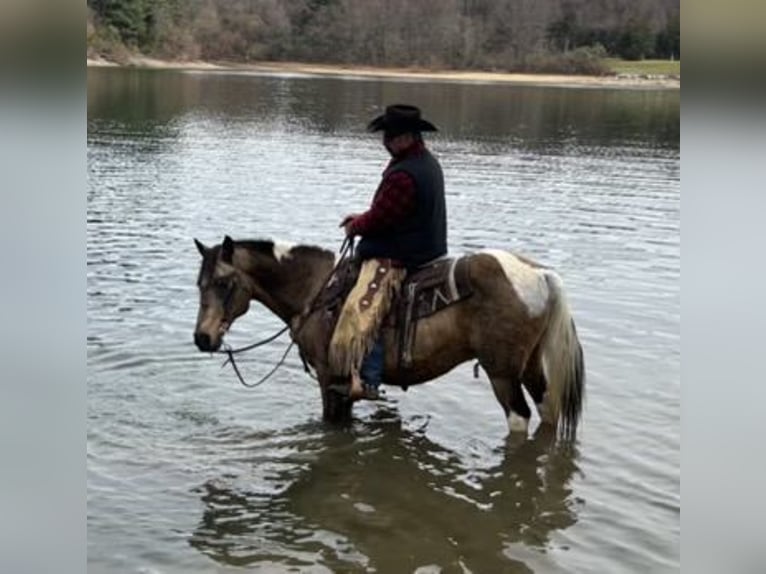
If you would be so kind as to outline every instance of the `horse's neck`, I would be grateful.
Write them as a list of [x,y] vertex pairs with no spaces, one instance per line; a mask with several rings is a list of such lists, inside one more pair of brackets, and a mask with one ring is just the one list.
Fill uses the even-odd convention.
[[245,270],[253,283],[253,299],[258,300],[288,324],[295,317],[299,315],[309,306],[331,272],[334,264],[334,256],[332,252],[313,247],[299,245],[280,253],[278,258],[268,255],[252,253],[244,261]]

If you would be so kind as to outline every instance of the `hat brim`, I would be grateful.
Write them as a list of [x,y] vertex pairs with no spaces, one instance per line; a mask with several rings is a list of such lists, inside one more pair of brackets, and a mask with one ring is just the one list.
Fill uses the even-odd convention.
[[[433,132],[438,131],[438,128],[429,121],[422,119],[418,119],[415,125],[409,126],[398,125],[393,127],[398,131],[402,133],[413,132]],[[367,128],[369,132],[375,132],[387,129],[389,127],[385,114],[383,114],[373,119],[368,125]]]

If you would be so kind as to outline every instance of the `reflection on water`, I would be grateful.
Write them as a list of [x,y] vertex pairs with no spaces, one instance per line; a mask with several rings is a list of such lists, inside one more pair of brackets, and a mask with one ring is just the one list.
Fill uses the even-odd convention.
[[[111,70],[88,71],[87,303],[88,315],[88,562],[93,572],[309,571],[448,572],[677,572],[680,532],[680,228],[679,93],[664,91],[572,90],[547,88]],[[364,132],[365,123],[387,102],[416,102],[441,129],[429,139],[445,170],[452,253],[495,247],[519,251],[557,269],[564,279],[586,355],[588,395],[577,452],[551,451],[549,437],[506,445],[506,421],[486,379],[474,380],[469,366],[461,366],[432,385],[389,393],[389,408],[360,404],[353,429],[332,432],[320,424],[321,397],[294,354],[270,382],[251,392],[240,387],[219,360],[197,352],[192,342],[198,299],[195,284],[199,261],[192,237],[214,244],[226,233],[238,238],[271,237],[337,248],[339,219],[367,203],[386,159],[378,138]],[[258,305],[227,336],[232,345],[246,344],[276,331],[280,323]],[[240,360],[247,377],[258,379],[282,356],[284,342],[277,340]]]
[[395,412],[382,409],[350,431],[321,432],[299,427],[276,435],[242,438],[254,446],[249,463],[254,467],[275,462],[272,454],[264,457],[260,452],[277,442],[281,456],[270,477],[274,483],[287,485],[282,489],[265,491],[244,477],[232,476],[209,480],[196,490],[205,506],[200,524],[189,539],[191,545],[216,561],[228,565],[275,564],[303,566],[319,563],[332,571],[362,571],[369,567],[381,572],[410,572],[421,566],[438,565],[450,571],[465,568],[474,572],[528,571],[514,555],[514,542],[543,552],[549,542],[549,533],[575,524],[577,504],[569,483],[576,470],[576,452],[553,448],[551,435],[497,447],[469,466],[454,453],[431,441],[422,429],[408,430]]
[[680,91],[655,91],[579,90],[523,86],[422,83],[406,83],[376,80],[346,80],[334,78],[293,79],[227,74],[187,74],[149,71],[99,70],[88,77],[88,117],[130,124],[144,130],[153,126],[172,127],[174,121],[190,114],[209,116],[223,122],[249,121],[286,130],[315,131],[321,133],[360,132],[360,119],[369,119],[381,109],[381,102],[415,101],[433,118],[439,118],[440,136],[455,140],[479,138],[483,141],[501,140],[507,143],[510,134],[514,144],[534,150],[542,146],[552,150],[564,150],[577,144],[639,141],[641,145],[678,149],[680,126],[679,115]]

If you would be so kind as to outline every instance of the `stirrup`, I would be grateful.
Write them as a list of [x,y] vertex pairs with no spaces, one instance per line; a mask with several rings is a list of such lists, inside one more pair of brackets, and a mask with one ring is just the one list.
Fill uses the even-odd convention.
[[372,385],[367,383],[363,383],[363,388],[364,394],[361,398],[363,399],[376,401],[384,398],[385,393],[380,390],[378,386]]
[[[355,399],[358,400],[371,400],[376,401],[385,399],[385,392],[373,385],[362,383],[363,394]],[[351,384],[332,384],[327,386],[327,390],[332,391],[350,398],[351,396]]]

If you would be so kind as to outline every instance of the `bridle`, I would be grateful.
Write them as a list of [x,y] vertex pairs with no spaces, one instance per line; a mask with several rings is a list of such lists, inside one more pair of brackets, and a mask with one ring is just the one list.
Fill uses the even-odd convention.
[[[354,253],[354,237],[346,237],[343,242],[339,251],[339,256],[337,261],[314,296],[310,304],[299,316],[297,325],[291,337],[291,341],[278,362],[270,371],[255,383],[250,384],[245,381],[234,359],[234,355],[248,351],[267,344],[277,339],[290,329],[289,323],[277,332],[266,338],[255,343],[235,349],[224,343],[224,349],[215,352],[219,354],[226,354],[228,358],[222,363],[222,368],[230,363],[241,384],[248,388],[254,388],[260,385],[270,378],[284,363],[288,354],[295,344],[295,340],[305,325],[308,317],[316,311],[315,305],[321,294],[343,262]],[[236,279],[231,281],[223,300],[224,318],[229,326],[230,308],[236,284]],[[301,354],[304,370],[314,378],[305,357]]]
[[222,303],[223,309],[223,315],[225,323],[230,326],[232,319],[232,314],[231,305],[233,298],[234,293],[237,286],[237,278],[235,274],[232,279],[228,283],[227,289]]

